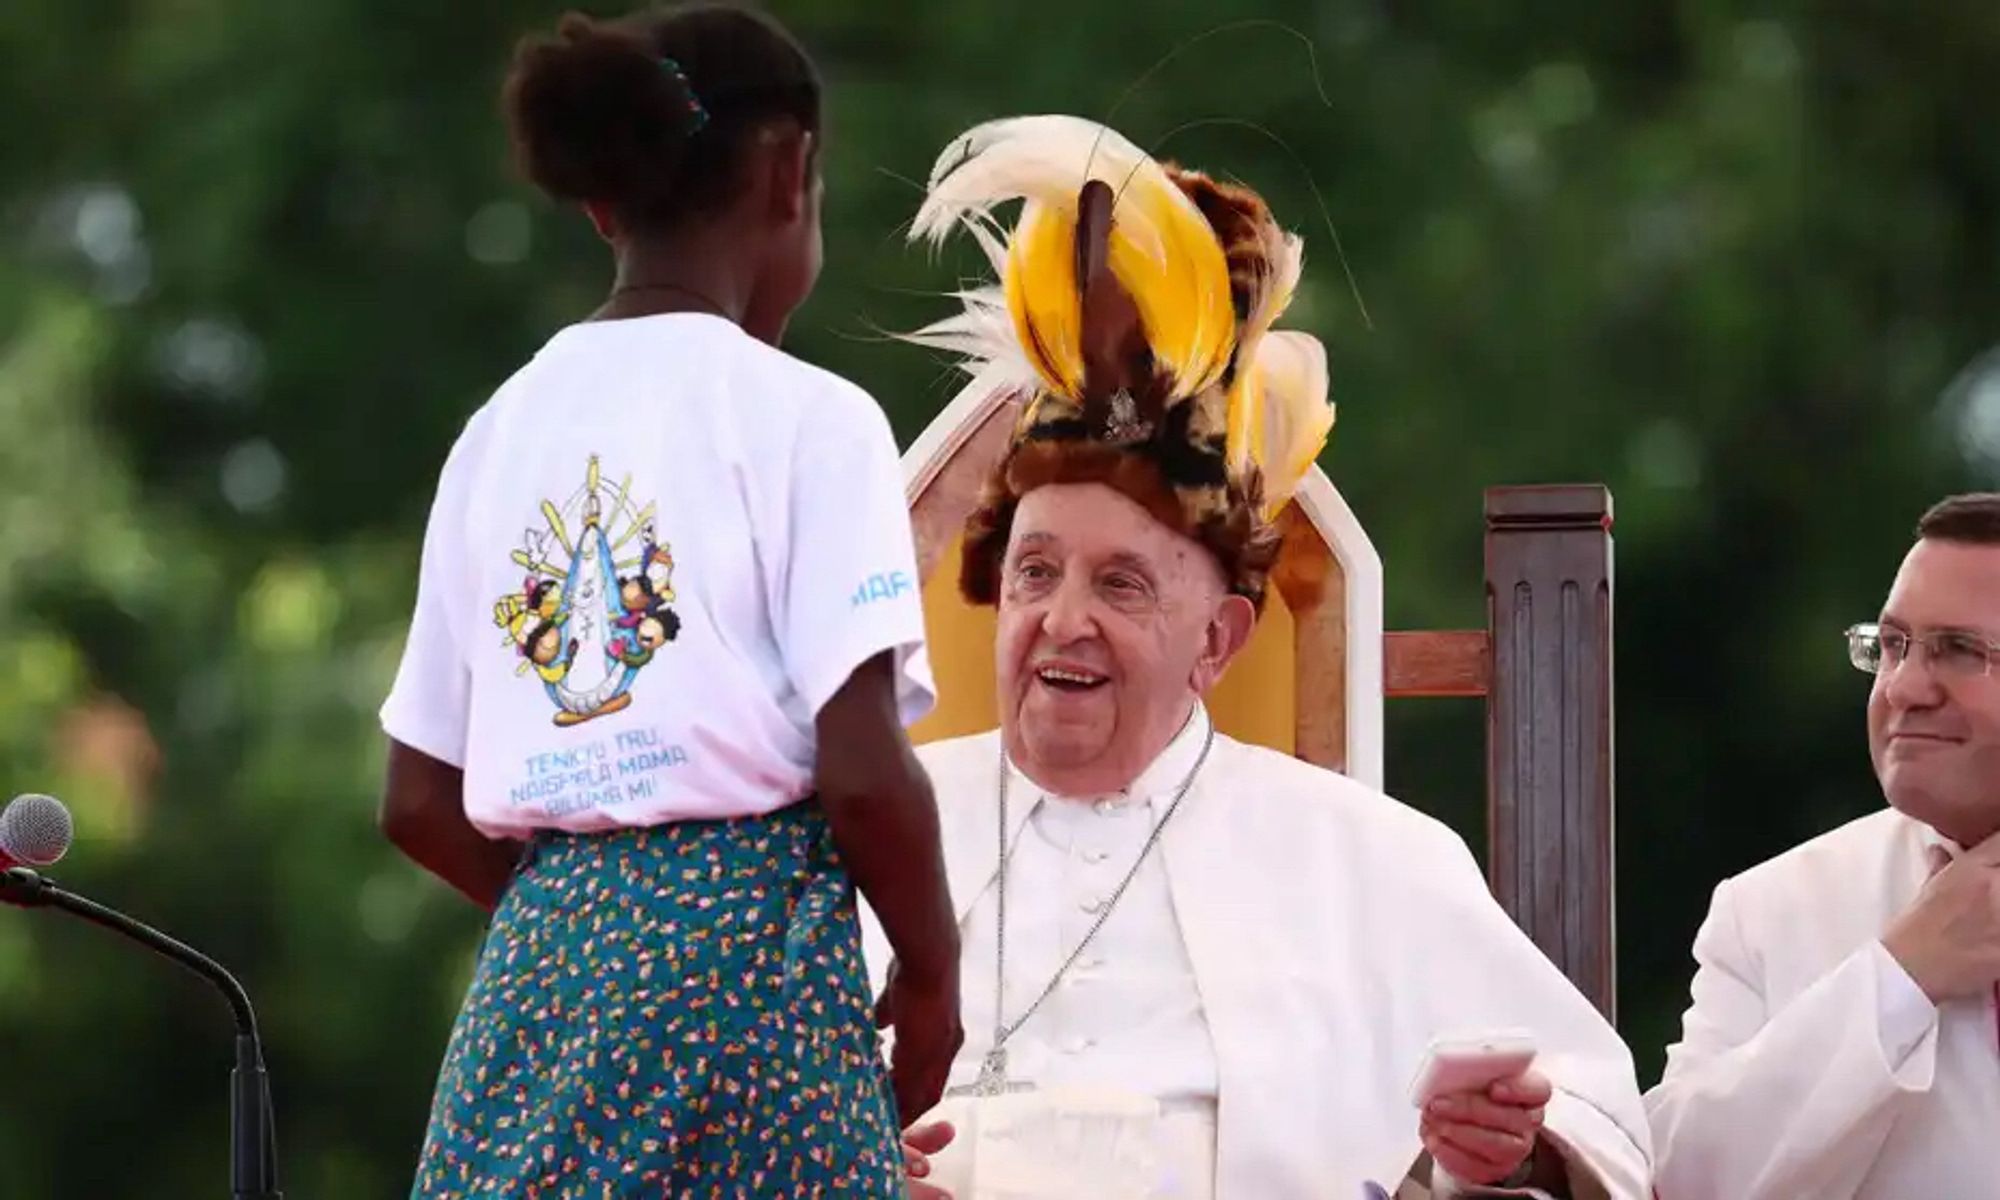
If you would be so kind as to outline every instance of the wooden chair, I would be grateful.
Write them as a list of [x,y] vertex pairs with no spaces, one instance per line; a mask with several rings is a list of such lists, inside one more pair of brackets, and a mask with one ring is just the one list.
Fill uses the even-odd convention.
[[[1384,632],[1382,563],[1366,533],[1329,479],[1315,466],[1280,519],[1286,546],[1253,639],[1208,700],[1220,730],[1383,787],[1384,699],[1433,696],[1485,697],[1487,714],[1490,883],[1508,913],[1607,1016],[1615,1016],[1610,496],[1597,485],[1495,488],[1486,492],[1487,629],[1474,631]],[[1019,416],[1016,397],[965,395],[938,416],[903,456],[940,704],[911,734],[919,742],[988,730],[997,725],[993,655],[994,613],[964,602],[957,590],[962,527]]]

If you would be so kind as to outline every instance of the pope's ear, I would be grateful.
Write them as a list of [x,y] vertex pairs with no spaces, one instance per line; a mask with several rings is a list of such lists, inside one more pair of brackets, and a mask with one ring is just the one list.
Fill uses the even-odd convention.
[[1230,663],[1245,647],[1254,629],[1257,615],[1255,605],[1246,597],[1232,593],[1223,597],[1207,626],[1205,650],[1197,663],[1197,691],[1204,692],[1218,681]]

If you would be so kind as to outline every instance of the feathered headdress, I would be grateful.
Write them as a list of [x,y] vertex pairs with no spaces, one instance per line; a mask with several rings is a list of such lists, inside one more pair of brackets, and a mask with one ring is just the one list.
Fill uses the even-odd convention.
[[[1014,439],[967,524],[962,589],[975,603],[992,603],[1015,505],[1032,488],[1055,482],[1101,482],[1117,487],[1167,524],[1206,544],[1221,563],[1233,590],[1260,602],[1279,539],[1272,522],[1324,445],[1333,422],[1324,350],[1310,335],[1271,328],[1292,299],[1302,268],[1302,242],[1280,228],[1255,192],[1154,160],[1113,130],[1072,116],[1033,116],[983,123],[954,140],[939,157],[910,237],[937,243],[962,226],[980,242],[1000,277],[996,284],[958,293],[963,311],[907,336],[910,341],[962,355],[971,392],[1019,394],[1025,402]],[[993,210],[1013,199],[1026,201],[1011,234],[1002,232]]]

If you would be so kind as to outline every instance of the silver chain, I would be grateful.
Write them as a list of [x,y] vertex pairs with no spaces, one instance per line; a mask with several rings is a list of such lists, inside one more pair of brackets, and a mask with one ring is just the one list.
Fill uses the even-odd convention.
[[1107,921],[1189,791],[1208,756],[1215,737],[1215,725],[1210,719],[1199,756],[1177,789],[1165,813],[1155,825],[1127,873],[1100,910],[1096,920],[1038,996],[1012,1024],[1001,1023],[1004,1000],[1007,875],[1012,849],[1008,844],[1008,783],[1011,771],[1002,747],[998,796],[1000,858],[997,885],[995,1031],[988,1058],[998,1055],[1005,1042],[1039,1010]]

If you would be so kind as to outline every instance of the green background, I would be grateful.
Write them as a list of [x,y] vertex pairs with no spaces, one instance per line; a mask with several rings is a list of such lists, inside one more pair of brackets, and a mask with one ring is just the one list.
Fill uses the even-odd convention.
[[[1502,483],[1604,481],[1616,494],[1621,1024],[1650,1084],[1685,1000],[1690,939],[1716,880],[1879,803],[1862,740],[1863,679],[1846,665],[1839,631],[1875,612],[1919,511],[1946,491],[2000,483],[2000,293],[2000,144],[1990,132],[2000,7],[1984,1],[1392,3],[798,0],[773,6],[820,56],[831,83],[827,275],[793,326],[792,350],[868,386],[907,442],[956,386],[942,363],[882,337],[945,312],[939,293],[979,266],[962,246],[934,259],[899,239],[933,154],[961,128],[994,115],[1053,110],[1099,116],[1176,44],[1238,17],[1287,22],[1314,45],[1329,104],[1320,103],[1302,43],[1268,25],[1203,39],[1150,77],[1115,118],[1136,141],[1253,183],[1309,242],[1308,281],[1289,321],[1327,342],[1341,417],[1323,461],[1382,551],[1391,628],[1454,628],[1481,622],[1481,488]],[[57,791],[81,824],[64,881],[156,921],[238,969],[258,1002],[269,1042],[289,1196],[373,1198],[406,1189],[443,1040],[477,943],[477,914],[395,855],[372,827],[382,756],[373,716],[400,651],[427,502],[443,454],[463,420],[540,341],[601,298],[609,263],[584,221],[545,204],[510,174],[495,94],[511,43],[560,9],[517,0],[447,5],[436,0],[9,0],[0,12],[0,736],[9,789]],[[226,1185],[228,1026],[211,994],[157,962],[75,924],[0,912],[0,1195],[74,1198],[217,1195]],[[1476,702],[1408,701],[1390,707],[1389,788],[1481,841],[1483,728]],[[1315,184],[1344,247],[1351,288],[1314,197]]]

